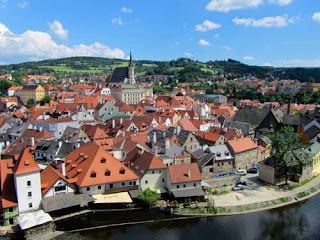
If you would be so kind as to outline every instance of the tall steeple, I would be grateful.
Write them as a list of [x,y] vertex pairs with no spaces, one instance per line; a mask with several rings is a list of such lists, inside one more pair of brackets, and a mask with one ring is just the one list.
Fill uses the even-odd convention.
[[130,57],[129,64],[129,68],[132,67],[132,54],[130,50]]
[[134,73],[134,69],[132,61],[132,54],[130,50],[130,57],[128,69],[128,80],[129,84],[134,85],[136,84]]

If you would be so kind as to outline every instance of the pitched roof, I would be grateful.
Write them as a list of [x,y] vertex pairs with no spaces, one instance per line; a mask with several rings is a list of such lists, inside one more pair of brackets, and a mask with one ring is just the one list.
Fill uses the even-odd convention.
[[18,204],[16,196],[14,182],[14,178],[12,168],[14,164],[12,159],[5,159],[0,161],[0,172],[1,196],[2,196],[0,201],[1,207],[2,208],[7,208],[17,206]]
[[42,194],[46,194],[55,183],[60,179],[67,183],[71,188],[74,188],[74,186],[70,184],[68,180],[59,172],[51,166],[50,165],[44,169],[41,173],[41,184]]
[[[137,175],[124,165],[113,157],[108,153],[104,151],[102,147],[99,146],[94,143],[86,143],[79,148],[75,150],[66,157],[66,176],[70,179],[74,179],[75,183],[80,187],[110,183],[120,182],[134,180],[140,179]],[[106,175],[108,171],[110,176]]]
[[258,147],[256,143],[254,143],[249,137],[245,137],[243,138],[239,138],[235,140],[230,140],[227,142],[231,148],[232,148],[235,153],[238,153],[246,151],[257,148]]
[[201,176],[199,168],[197,163],[191,163],[187,164],[173,165],[168,166],[168,170],[171,182],[172,183],[181,183],[197,181],[201,181]]
[[14,175],[20,175],[30,173],[37,172],[41,170],[37,163],[35,161],[33,156],[30,152],[30,148],[28,147],[23,150],[23,151],[20,155],[16,164],[15,165],[14,170],[13,168]]
[[142,176],[149,170],[158,169],[162,169],[166,168],[166,165],[157,157],[155,155],[148,152],[140,149],[136,147],[134,150],[129,153],[125,160],[125,162],[129,164],[131,168],[137,175]]
[[190,120],[186,119],[182,119],[178,122],[178,126],[179,124],[183,129],[188,131],[195,132],[198,130],[193,124]]

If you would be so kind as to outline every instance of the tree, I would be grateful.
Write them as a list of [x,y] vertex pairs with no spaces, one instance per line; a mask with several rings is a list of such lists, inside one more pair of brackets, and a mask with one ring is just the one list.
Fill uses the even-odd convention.
[[49,95],[45,95],[40,101],[40,105],[42,105],[42,106],[46,104],[46,103],[50,103],[51,99],[51,97]]
[[176,96],[183,96],[185,95],[181,92],[178,92]]
[[31,108],[36,104],[34,100],[33,99],[29,99],[27,102],[26,106],[28,107],[26,108]]
[[147,188],[141,193],[137,196],[137,198],[140,204],[143,206],[148,208],[154,206],[156,202],[156,201],[160,199],[160,194],[155,191],[150,189],[151,188]]
[[11,82],[7,81],[9,80],[4,79],[0,81],[0,92],[3,96],[4,95],[7,93],[7,89],[11,87],[12,86]]
[[301,153],[304,153],[304,151],[300,151],[298,154],[298,151],[301,147],[300,134],[294,132],[294,128],[286,126],[288,127],[282,127],[280,130],[270,137],[272,141],[272,156],[275,160],[275,167],[283,170],[285,177],[285,184],[288,185],[288,179],[289,171],[290,169],[292,174],[292,166],[298,162],[299,167],[303,167],[308,161],[308,155],[301,156]]

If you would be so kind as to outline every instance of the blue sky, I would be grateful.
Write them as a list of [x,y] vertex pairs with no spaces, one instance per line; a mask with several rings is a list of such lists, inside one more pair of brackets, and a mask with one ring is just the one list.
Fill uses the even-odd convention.
[[301,66],[320,67],[320,5],[318,0],[166,0],[158,1],[136,0],[96,0],[92,1],[72,0],[0,0],[0,64],[81,55],[127,58],[131,48],[135,59],[169,60],[181,57],[188,57],[202,61],[232,58],[250,64],[280,66]]

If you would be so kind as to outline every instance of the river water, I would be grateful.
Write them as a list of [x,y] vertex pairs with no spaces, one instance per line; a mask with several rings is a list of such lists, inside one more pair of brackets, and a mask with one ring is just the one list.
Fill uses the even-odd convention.
[[[278,209],[233,216],[219,217],[219,216],[195,219],[167,221],[124,226],[111,227],[69,234],[61,239],[91,239],[98,240],[102,239],[119,240],[184,240],[202,240],[211,239],[238,240],[258,240],[262,239],[287,240],[315,240],[320,239],[320,195],[318,195],[304,202]],[[158,212],[134,211],[127,212],[98,212],[80,216],[57,222],[58,230],[72,230],[86,227],[99,226],[108,224],[135,221],[140,221],[152,219],[168,219],[174,216]]]

